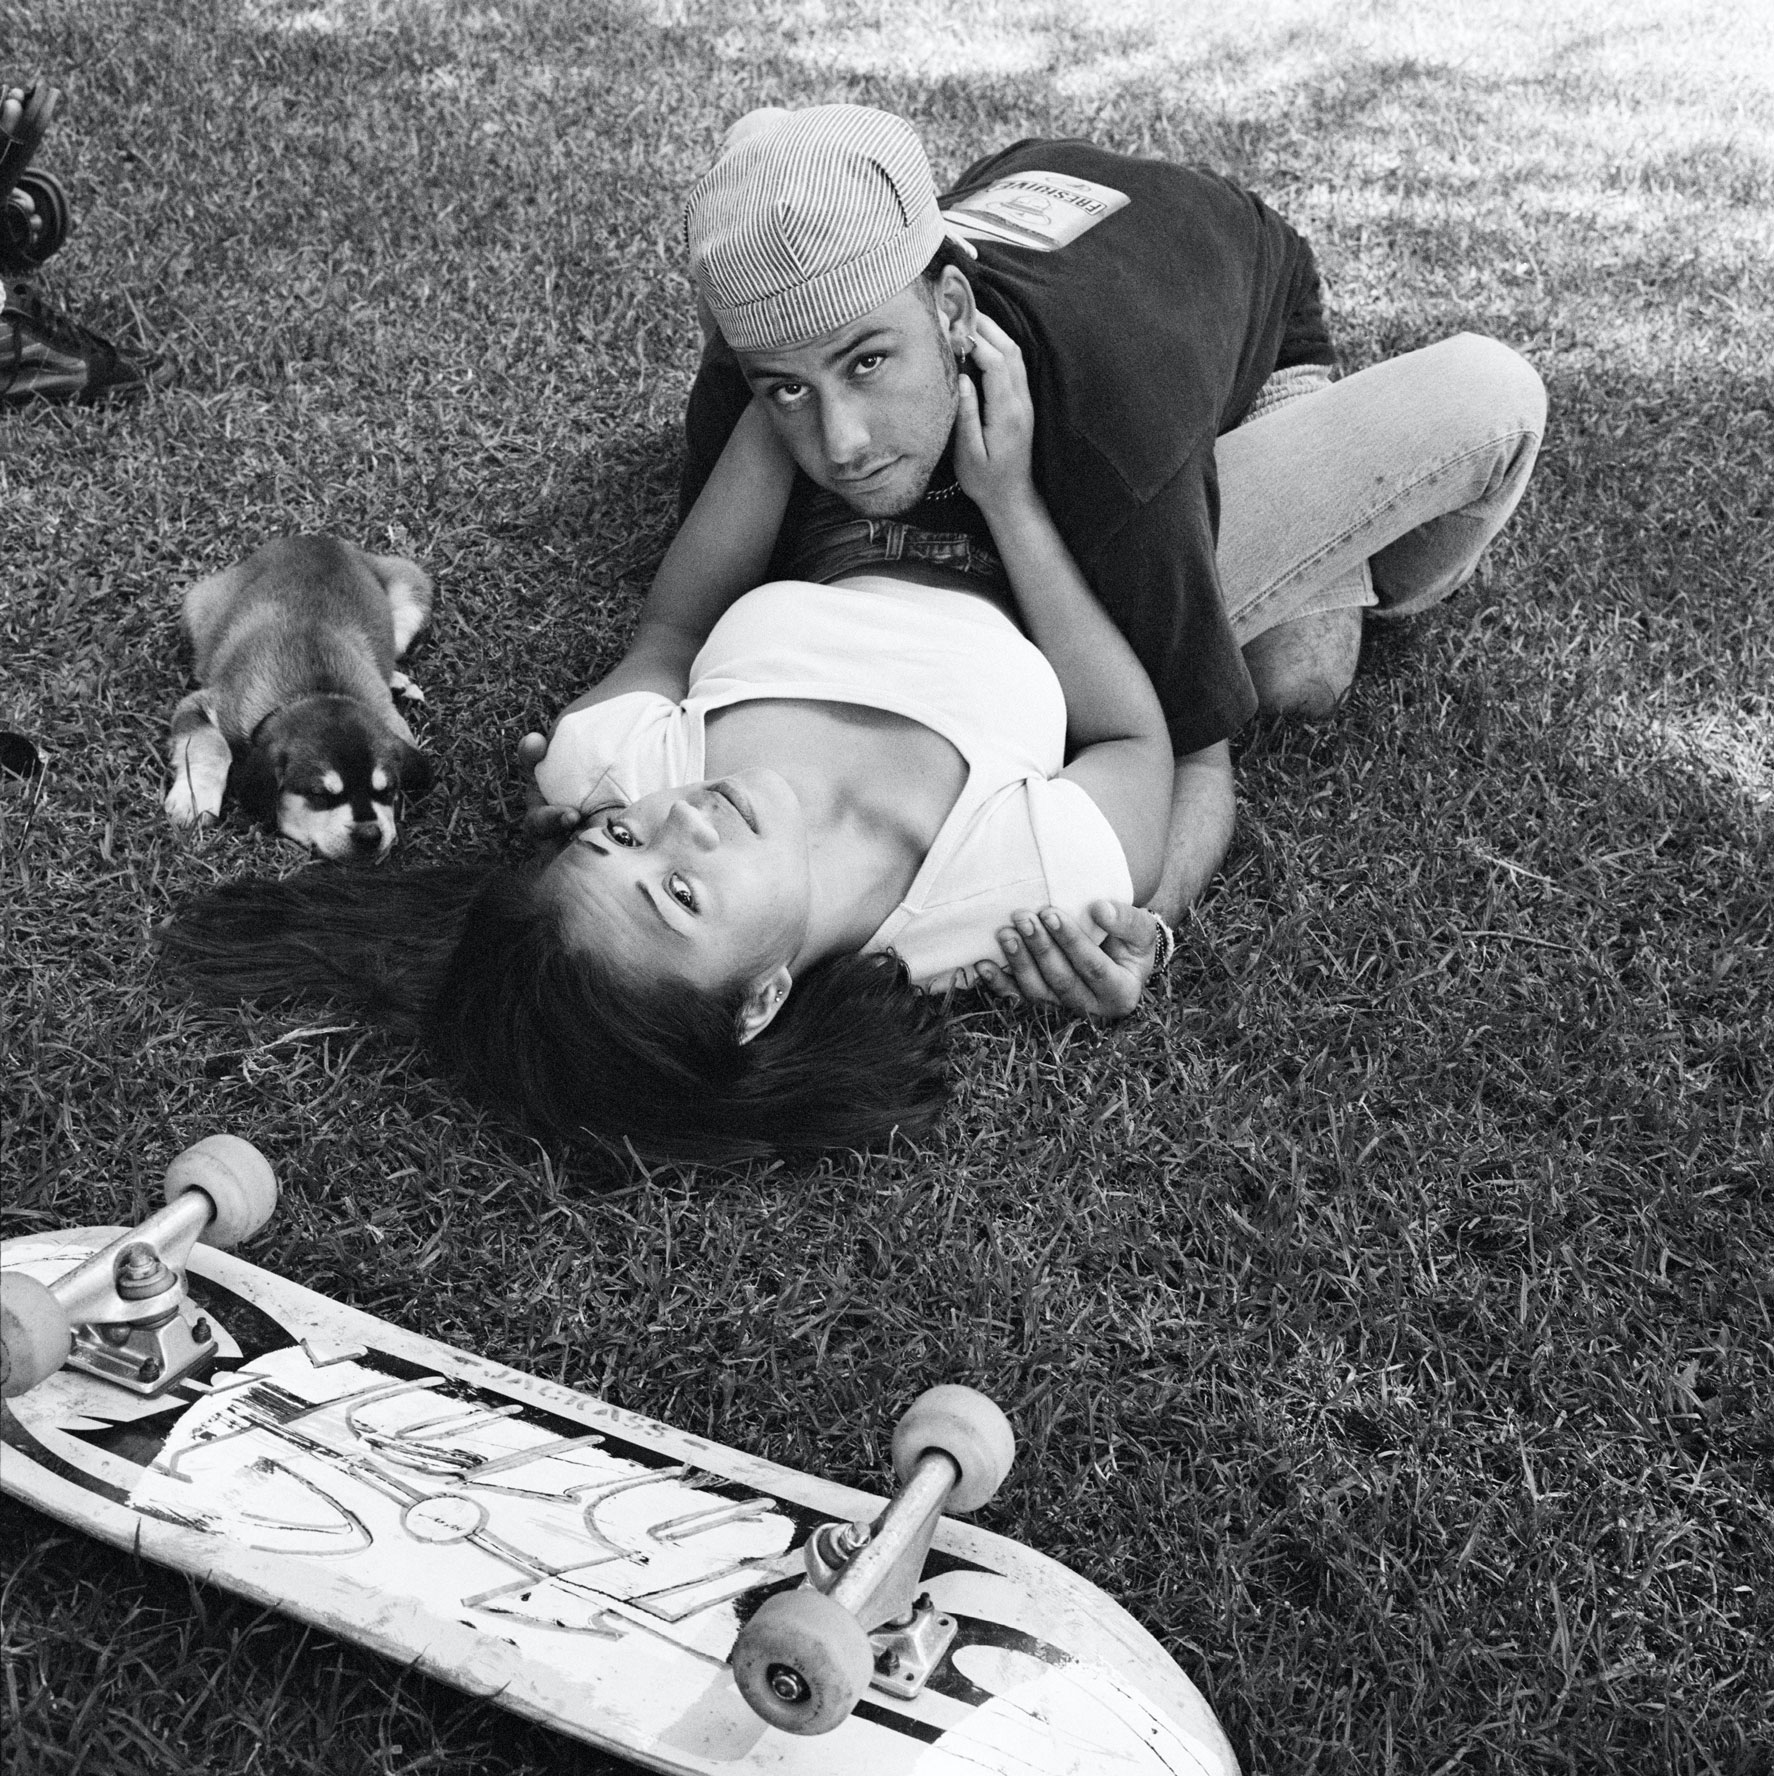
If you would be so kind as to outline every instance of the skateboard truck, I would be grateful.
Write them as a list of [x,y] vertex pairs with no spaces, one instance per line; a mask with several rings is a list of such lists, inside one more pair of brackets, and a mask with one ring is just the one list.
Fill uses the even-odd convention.
[[[874,1654],[873,1686],[906,1700],[917,1695],[958,1631],[953,1618],[937,1610],[929,1596],[918,1592],[925,1556],[957,1471],[951,1458],[932,1450],[890,1510],[901,1510],[911,1536],[895,1553],[896,1536],[886,1513],[874,1523],[823,1524],[804,1547],[809,1584],[842,1603],[866,1631]],[[934,1509],[919,1495],[924,1492],[935,1494]]]
[[0,1276],[0,1392],[8,1397],[25,1392],[64,1366],[93,1374],[146,1398],[163,1394],[191,1373],[219,1349],[212,1327],[186,1294],[185,1269],[196,1241],[229,1248],[262,1228],[275,1208],[277,1188],[271,1168],[254,1147],[235,1136],[211,1136],[177,1156],[165,1175],[166,1206],[48,1285],[20,1271]]
[[[81,1312],[92,1316],[75,1321],[68,1367],[93,1373],[143,1395],[154,1395],[172,1386],[219,1349],[207,1319],[193,1310],[185,1295],[182,1275],[168,1264],[153,1239],[142,1239],[142,1231],[152,1229],[152,1220],[113,1256],[108,1289],[96,1278],[91,1301],[81,1297]],[[164,1228],[154,1230],[183,1267],[198,1230],[180,1241]],[[179,1203],[159,1213],[170,1218]]]
[[741,1630],[730,1657],[741,1692],[754,1711],[772,1724],[798,1734],[823,1733],[841,1724],[869,1684],[904,1700],[918,1694],[955,1637],[958,1625],[919,1590],[924,1564],[939,1518],[948,1511],[974,1511],[994,1496],[1014,1457],[1014,1436],[1004,1415],[989,1399],[966,1387],[944,1386],[926,1391],[903,1416],[893,1435],[893,1462],[902,1487],[875,1523],[824,1524],[806,1544],[807,1583],[768,1598]]

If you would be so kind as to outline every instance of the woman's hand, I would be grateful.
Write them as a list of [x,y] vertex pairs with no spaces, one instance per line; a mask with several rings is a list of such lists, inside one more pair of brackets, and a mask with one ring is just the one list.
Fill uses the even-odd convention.
[[1076,1015],[1118,1020],[1134,1011],[1155,965],[1159,928],[1155,915],[1125,903],[1105,900],[1090,905],[1090,917],[1107,933],[1100,943],[1093,941],[1075,921],[1055,907],[1044,909],[1039,916],[1023,910],[1012,915],[1012,924],[998,933],[1003,962],[981,961],[975,968],[982,985],[1003,1000],[1058,1003]]
[[583,822],[584,816],[578,807],[547,803],[535,781],[534,772],[548,752],[548,739],[540,732],[532,732],[522,737],[518,745],[518,764],[531,775],[526,790],[526,810],[523,823],[525,831],[534,843],[545,845],[563,845]]
[[978,314],[972,357],[982,376],[983,393],[964,371],[960,379],[959,406],[954,435],[954,462],[958,484],[988,518],[1033,494],[1032,469],[1034,414],[1022,352],[1014,340],[984,313]]

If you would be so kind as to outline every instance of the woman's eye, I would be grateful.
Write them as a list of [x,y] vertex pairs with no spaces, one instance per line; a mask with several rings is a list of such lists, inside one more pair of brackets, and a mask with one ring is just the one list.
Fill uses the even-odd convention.
[[666,887],[671,896],[689,911],[694,912],[697,905],[694,892],[685,878],[680,874],[675,872],[666,879]]
[[638,842],[632,831],[619,821],[611,820],[606,823],[605,830],[612,841],[620,846],[633,848]]

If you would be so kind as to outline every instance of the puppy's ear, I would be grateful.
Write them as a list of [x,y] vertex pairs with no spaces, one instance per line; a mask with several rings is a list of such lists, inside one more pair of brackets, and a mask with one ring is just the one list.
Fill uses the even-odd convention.
[[401,796],[407,800],[416,800],[428,794],[434,784],[435,770],[432,760],[414,746],[401,741],[397,751],[397,777]]
[[239,805],[252,817],[268,825],[276,823],[284,760],[264,746],[243,745],[235,749],[228,785]]

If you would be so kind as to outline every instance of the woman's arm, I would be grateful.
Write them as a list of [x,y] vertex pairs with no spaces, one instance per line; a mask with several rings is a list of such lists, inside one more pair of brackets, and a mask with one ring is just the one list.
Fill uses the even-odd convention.
[[985,515],[1031,636],[1052,665],[1065,697],[1071,760],[1062,775],[1082,785],[1110,822],[1126,854],[1137,900],[1144,901],[1157,888],[1164,859],[1173,779],[1173,759],[1164,713],[1149,678],[1130,646],[1091,592],[1033,483],[1031,468],[1034,416],[1020,350],[1009,335],[982,313],[973,354],[984,380],[983,399],[969,378],[962,379],[955,451],[957,479]]
[[1054,1000],[1079,1015],[1119,1017],[1133,1011],[1155,964],[1159,918],[1176,922],[1197,898],[1224,857],[1234,831],[1236,802],[1228,742],[1222,742],[1177,759],[1164,863],[1158,888],[1149,896],[1144,909],[1106,900],[1091,905],[1090,917],[1106,935],[1098,942],[1068,916],[1050,907],[1038,916],[1022,909],[998,935],[1004,960],[977,964],[983,986],[1008,1001]]

